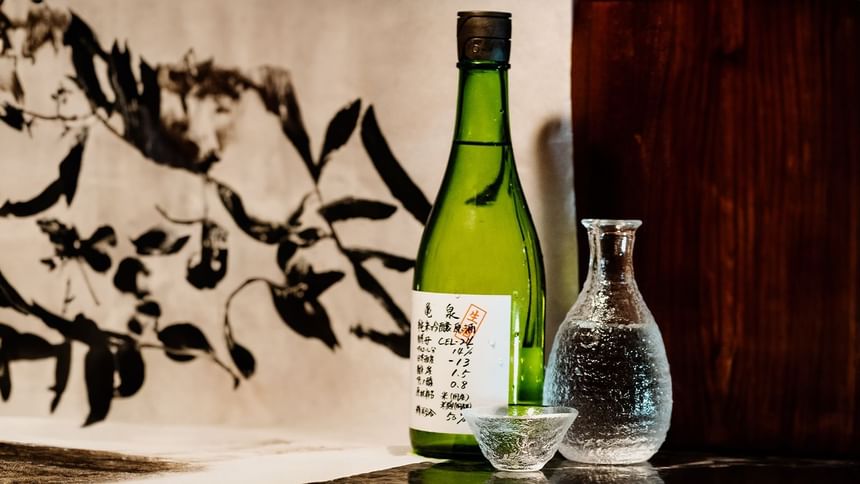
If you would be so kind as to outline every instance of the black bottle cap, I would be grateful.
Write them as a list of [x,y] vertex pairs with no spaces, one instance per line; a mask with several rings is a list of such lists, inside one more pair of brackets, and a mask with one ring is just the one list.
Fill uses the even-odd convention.
[[507,12],[479,11],[463,11],[458,13],[457,31],[458,49],[458,61],[480,60],[493,61],[507,63],[510,57],[511,22],[511,14]]

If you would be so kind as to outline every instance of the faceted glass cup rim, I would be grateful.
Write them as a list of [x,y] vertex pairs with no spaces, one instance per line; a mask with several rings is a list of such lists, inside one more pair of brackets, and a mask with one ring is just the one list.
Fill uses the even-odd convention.
[[[463,414],[469,419],[473,418],[509,420],[543,419],[563,417],[575,418],[578,414],[578,410],[572,407],[560,406],[528,405],[496,405],[494,406],[486,406],[463,409]],[[510,415],[509,410],[514,408],[524,410],[526,414]],[[529,409],[535,409],[540,412],[530,412]]]
[[642,221],[638,219],[603,219],[585,218],[587,219],[582,219],[581,224],[585,227],[590,230],[598,229],[602,231],[621,231],[636,230],[642,225]]

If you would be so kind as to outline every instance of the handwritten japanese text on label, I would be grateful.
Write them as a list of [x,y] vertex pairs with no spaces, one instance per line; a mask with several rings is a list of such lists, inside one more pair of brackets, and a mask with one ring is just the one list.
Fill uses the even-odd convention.
[[485,295],[461,295],[413,291],[411,373],[414,387],[411,428],[433,432],[466,434],[470,432],[462,415],[462,409],[480,405],[507,404],[508,396],[511,296]]

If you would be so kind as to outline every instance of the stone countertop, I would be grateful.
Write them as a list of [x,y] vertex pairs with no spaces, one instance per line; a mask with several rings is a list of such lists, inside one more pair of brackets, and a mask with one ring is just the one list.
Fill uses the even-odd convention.
[[679,452],[659,452],[649,463],[629,466],[593,466],[574,463],[557,456],[540,472],[521,474],[495,472],[487,462],[441,461],[413,455],[407,446],[383,446],[349,441],[355,436],[317,435],[300,435],[281,429],[256,429],[139,425],[107,423],[84,429],[73,422],[0,416],[0,482],[79,483],[128,481],[153,483],[308,482],[360,483],[369,482],[450,483],[494,483],[517,482],[521,484],[575,482],[620,483],[797,482],[860,483],[860,460],[800,459],[719,455]]
[[419,463],[328,481],[332,483],[390,483],[431,484],[454,483],[462,484],[493,483],[539,484],[544,483],[668,483],[755,483],[759,484],[778,483],[860,483],[860,461],[811,459],[794,459],[770,457],[731,457],[699,453],[677,452],[660,452],[646,464],[618,466],[599,466],[580,464],[565,460],[559,454],[539,472],[515,473],[495,471],[488,463],[451,461],[436,463]]

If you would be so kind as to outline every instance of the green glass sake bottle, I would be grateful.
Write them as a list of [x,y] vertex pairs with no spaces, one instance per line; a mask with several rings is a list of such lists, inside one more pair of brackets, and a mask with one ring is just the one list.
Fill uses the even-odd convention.
[[422,237],[415,267],[411,322],[411,404],[410,435],[413,448],[419,454],[436,457],[469,457],[480,452],[461,411],[470,407],[512,404],[539,404],[542,398],[544,350],[545,285],[543,264],[538,239],[515,167],[510,137],[507,96],[511,24],[510,14],[498,12],[459,12],[458,25],[459,90],[453,146],[441,187]]

